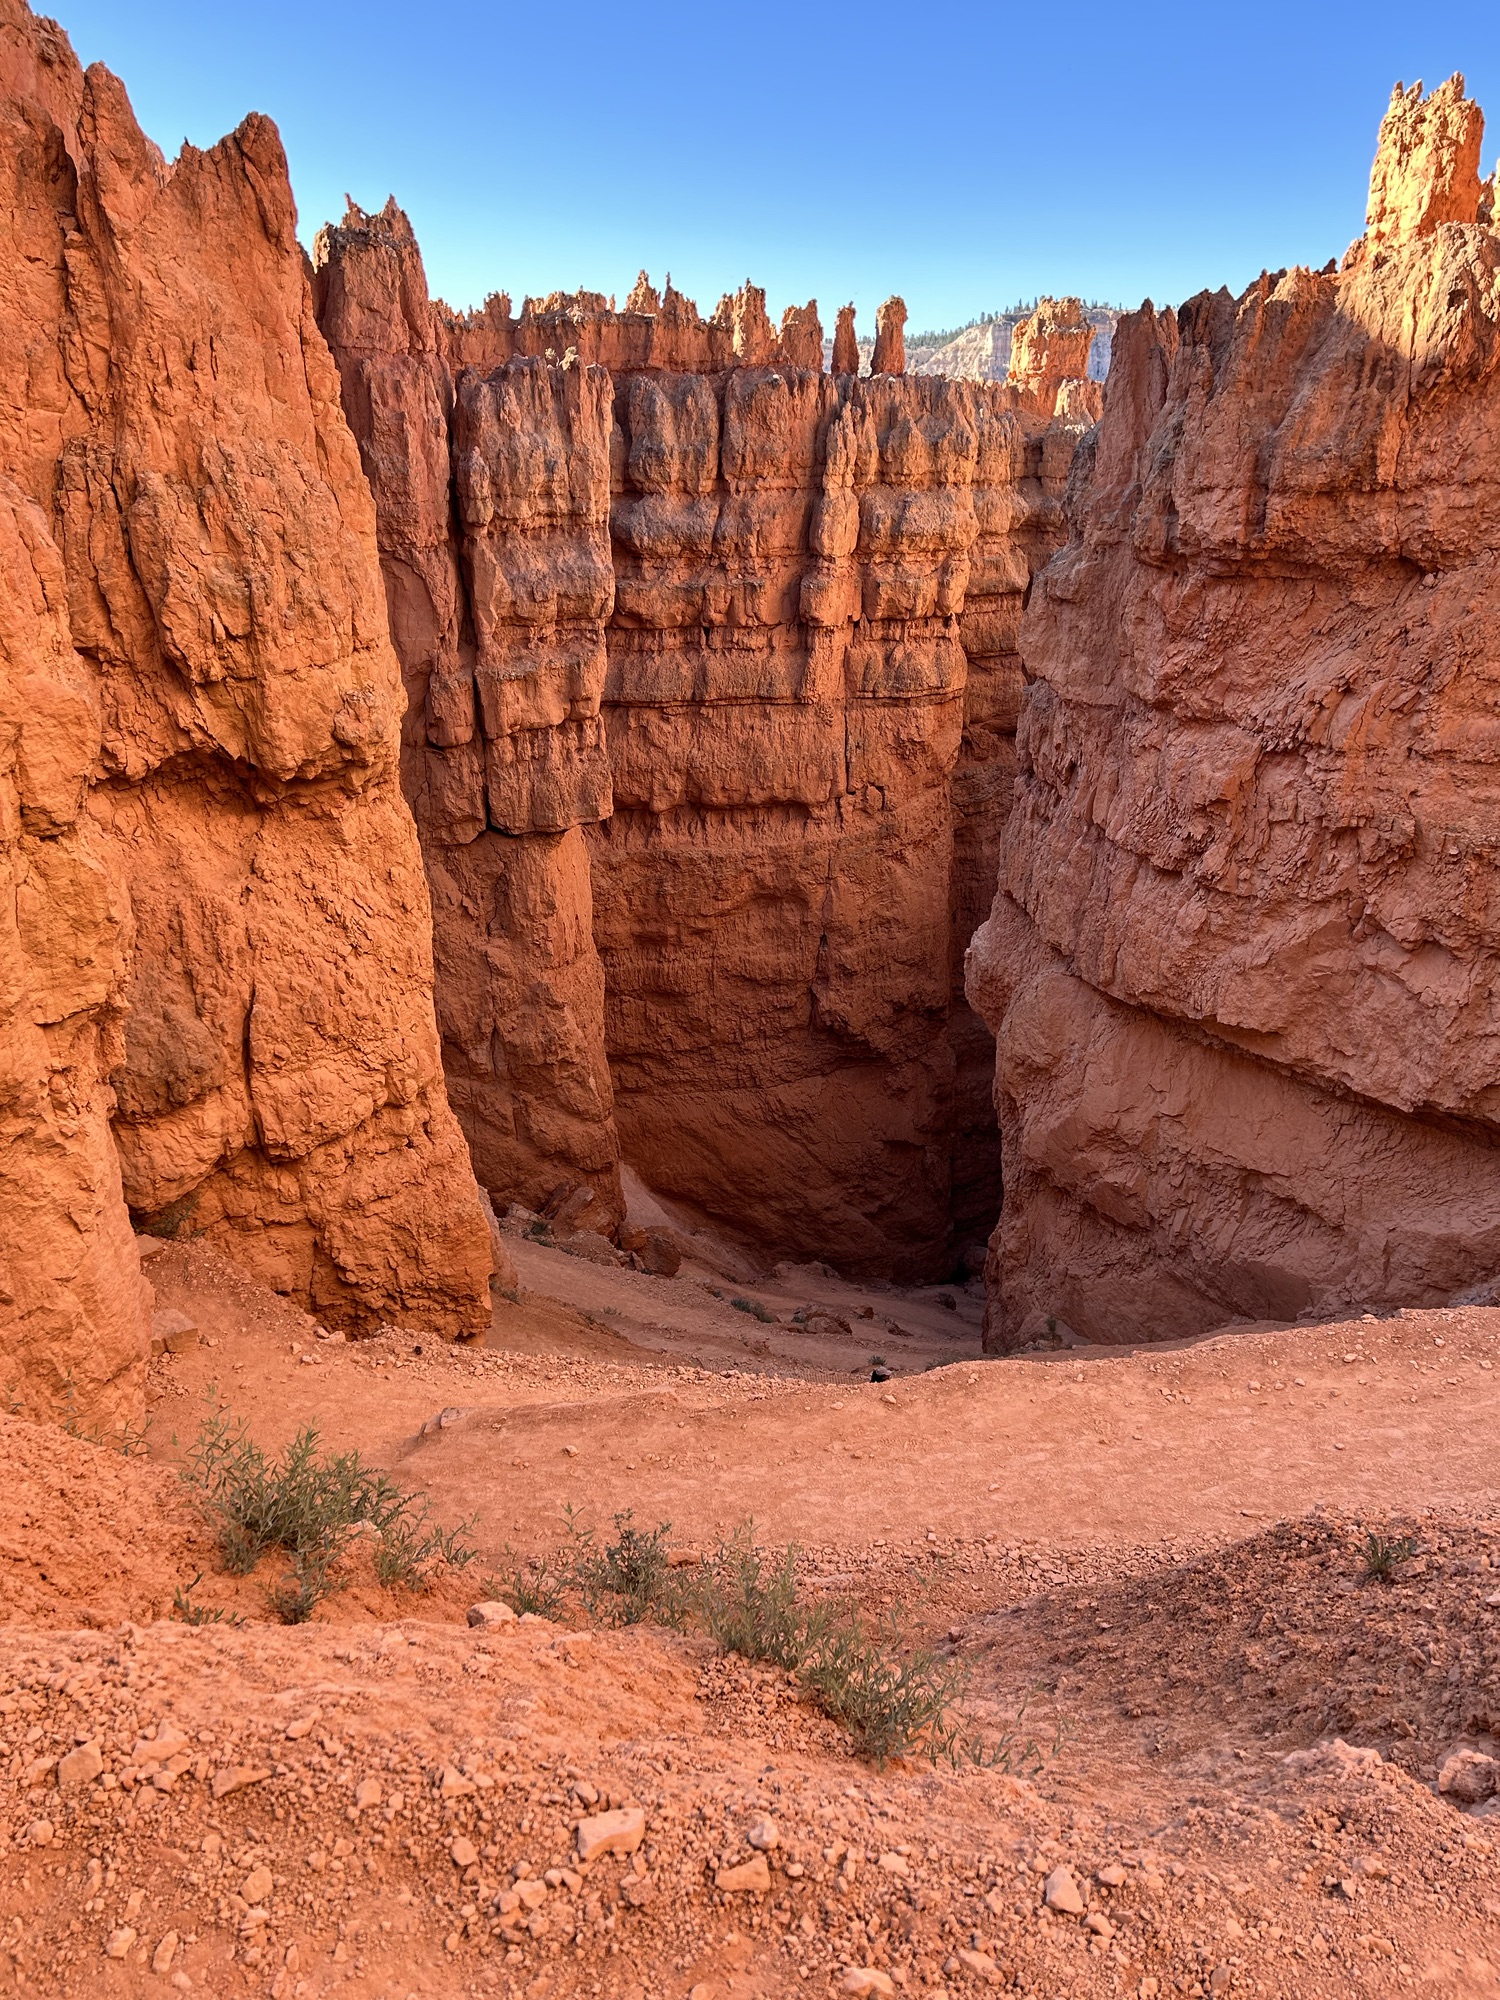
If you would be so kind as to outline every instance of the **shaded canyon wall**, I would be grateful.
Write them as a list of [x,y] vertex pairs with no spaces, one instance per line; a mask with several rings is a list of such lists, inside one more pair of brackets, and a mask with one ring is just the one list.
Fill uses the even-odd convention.
[[1000,1036],[997,1090],[1006,1150],[1005,1206],[990,1252],[990,1345],[1015,1346],[1051,1316],[1096,1339],[1167,1338],[1229,1320],[1484,1295],[1500,1267],[1500,580],[1500,242],[1478,174],[1480,116],[1456,79],[1429,98],[1398,90],[1382,129],[1366,234],[1337,267],[1268,274],[1237,300],[1222,292],[1121,321],[1101,428],[1079,460],[1072,539],[1037,582],[1021,640],[1031,682],[1019,718],[1020,778],[994,913],[971,951],[969,993]]
[[[433,881],[440,1017],[451,1093],[490,1191],[606,1227],[621,1214],[620,1156],[654,1188],[745,1240],[861,1270],[933,1277],[990,1227],[999,1194],[989,1035],[961,999],[962,945],[988,903],[1008,796],[1020,675],[1015,634],[1031,572],[1059,541],[1066,466],[1096,404],[1081,313],[1053,312],[1012,385],[904,378],[899,301],[881,312],[879,374],[825,373],[816,307],[790,309],[777,329],[753,286],[723,301],[711,319],[642,279],[623,310],[585,293],[458,317],[430,300],[407,219],[393,206],[321,231],[316,250],[318,308],[374,493],[392,625],[410,693],[405,774]],[[851,312],[835,334],[835,364],[856,353]]]

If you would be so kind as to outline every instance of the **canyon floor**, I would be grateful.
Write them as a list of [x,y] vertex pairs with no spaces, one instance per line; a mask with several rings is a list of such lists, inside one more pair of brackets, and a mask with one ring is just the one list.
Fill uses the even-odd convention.
[[[499,1300],[487,1344],[454,1349],[393,1328],[358,1344],[337,1339],[197,1245],[155,1249],[147,1266],[159,1303],[194,1322],[197,1342],[151,1363],[150,1420],[138,1454],[0,1417],[0,1992],[226,1994],[742,2000],[843,1991],[1060,1996],[1500,1994],[1500,1808],[1437,1791],[1454,1752],[1500,1750],[1500,1310],[1420,1310],[1323,1326],[1232,1328],[1183,1347],[981,1357],[978,1300],[964,1289],[864,1290],[809,1266],[739,1286],[701,1270],[661,1279],[515,1240],[520,1298]],[[699,1555],[749,1521],[766,1545],[795,1543],[805,1591],[851,1600],[967,1666],[966,1714],[988,1762],[865,1764],[779,1670],[750,1666],[694,1635],[557,1618],[473,1630],[464,1612],[518,1563],[564,1545],[567,1510],[605,1532],[617,1513]],[[312,1423],[330,1449],[357,1448],[467,1532],[477,1558],[421,1595],[388,1593],[364,1571],[296,1628],[270,1615],[275,1565],[231,1579],[180,1467],[205,1416],[227,1409],[270,1448]],[[639,1849],[579,1861],[578,1819],[636,1805],[646,1817]],[[1364,1575],[1371,1532],[1413,1545],[1386,1584]],[[718,1872],[752,1860],[774,1828],[762,1889],[715,1887]]]

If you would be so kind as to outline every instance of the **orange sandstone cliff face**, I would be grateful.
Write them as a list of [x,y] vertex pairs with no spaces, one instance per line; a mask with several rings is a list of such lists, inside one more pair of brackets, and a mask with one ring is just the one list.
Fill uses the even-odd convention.
[[[1060,539],[1060,492],[1087,410],[1044,362],[1015,388],[901,377],[901,302],[881,310],[882,374],[824,374],[817,308],[790,308],[777,331],[755,287],[723,300],[711,319],[642,278],[622,312],[592,294],[528,301],[517,318],[503,297],[466,319],[430,302],[409,225],[393,204],[319,234],[317,304],[374,492],[393,631],[411,695],[405,773],[433,881],[440,1013],[451,1094],[490,1192],[605,1226],[619,1216],[621,1157],[651,1186],[748,1241],[861,1269],[934,1276],[990,1227],[999,1193],[987,1033],[960,997],[961,947],[987,904],[1009,791],[1020,607],[1032,570]],[[839,354],[853,347],[852,313],[842,315]]]
[[283,156],[273,126],[256,116],[206,154],[188,146],[171,167],[138,129],[120,82],[98,66],[83,75],[58,29],[0,0],[0,156],[13,241],[0,275],[0,531],[8,587],[0,624],[0,1044],[3,1385],[27,1403],[55,1403],[69,1375],[81,1406],[107,1414],[127,1408],[150,1325],[129,1222],[211,1236],[270,1281],[337,1321],[391,1314],[447,1332],[475,1331],[488,1315],[489,1232],[444,1090],[433,1018],[426,882],[396,772],[402,684],[389,643],[369,496],[312,309]]
[[1478,177],[1479,117],[1456,79],[1428,99],[1397,90],[1372,177],[1369,232],[1336,269],[1267,275],[1240,298],[1203,294],[1175,315],[1145,309],[1120,324],[1101,428],[1079,465],[1074,536],[1036,584],[1021,643],[1030,677],[1018,734],[1021,773],[994,912],[970,953],[969,994],[1000,1036],[997,1090],[1006,1150],[1005,1208],[990,1249],[991,1346],[1013,1346],[1052,1316],[1097,1339],[1184,1335],[1228,1318],[1443,1300],[1490,1283],[1500,1268],[1500,903],[1500,678],[1492,642],[1500,612],[1500,245]]

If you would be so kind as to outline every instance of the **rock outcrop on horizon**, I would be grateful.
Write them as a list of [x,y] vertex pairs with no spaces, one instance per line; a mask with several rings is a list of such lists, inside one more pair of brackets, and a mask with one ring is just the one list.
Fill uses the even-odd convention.
[[1167,1338],[1238,1319],[1443,1301],[1490,1287],[1500,1269],[1500,903],[1500,685],[1492,638],[1500,617],[1500,245],[1477,174],[1480,120],[1457,78],[1430,96],[1398,90],[1381,131],[1366,235],[1337,267],[1266,274],[1237,300],[1222,292],[1121,321],[1101,426],[1078,463],[1072,539],[1036,582],[1020,641],[1029,679],[1018,730],[1020,775],[994,912],[972,947],[968,992],[1000,1037],[997,1089],[1006,1158],[1005,1204],[990,1252],[991,1347],[1012,1348],[1053,1318],[1094,1339]]
[[0,280],[0,532],[8,584],[0,625],[0,1041],[1,1385],[16,1403],[114,1420],[135,1406],[151,1303],[129,1226],[208,1235],[265,1279],[336,1323],[387,1315],[452,1334],[476,1331],[488,1320],[489,1228],[444,1091],[433,1013],[427,884],[396,770],[402,687],[387,628],[370,500],[312,309],[284,157],[273,125],[256,115],[206,153],[188,146],[171,166],[139,130],[120,82],[97,64],[84,74],[57,26],[0,0],[0,152],[12,238]]
[[[1024,388],[903,378],[900,301],[882,307],[881,374],[824,373],[816,304],[789,309],[777,330],[756,287],[723,299],[711,319],[643,274],[622,311],[596,294],[565,295],[458,316],[429,298],[409,224],[393,203],[320,232],[315,296],[374,493],[393,632],[410,693],[405,775],[433,881],[440,1014],[451,1095],[490,1193],[606,1229],[619,1216],[622,1156],[650,1187],[747,1242],[897,1276],[944,1275],[961,1245],[987,1235],[999,1191],[988,1035],[961,998],[962,946],[987,905],[1009,792],[1020,608],[1032,571],[1061,537],[1061,494],[1085,414],[1077,392],[1043,362]],[[853,312],[840,312],[835,340],[841,359],[854,350]],[[549,773],[545,787],[517,787],[520,770]]]

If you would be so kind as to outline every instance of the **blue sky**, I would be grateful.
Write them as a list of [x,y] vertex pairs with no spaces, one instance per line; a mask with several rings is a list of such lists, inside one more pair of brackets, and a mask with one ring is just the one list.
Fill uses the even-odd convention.
[[1265,265],[1326,262],[1359,233],[1377,125],[1395,80],[1435,84],[1457,68],[1496,120],[1484,170],[1500,150],[1500,14],[1492,4],[1286,4],[1021,6],[845,0],[838,8],[656,0],[404,5],[378,0],[52,0],[83,60],[102,60],[124,77],[144,127],[172,154],[185,137],[206,146],[255,108],[277,119],[288,151],[305,240],[352,195],[367,207],[394,193],[414,219],[433,291],[464,307],[490,291],[627,290],[640,266],[672,278],[707,310],[747,275],[766,287],[773,312],[816,295],[825,315],[852,296],[867,330],[879,299],[900,290],[916,327],[949,325],[1042,291],[1124,302],[1176,301],[1205,286],[1244,287]]

